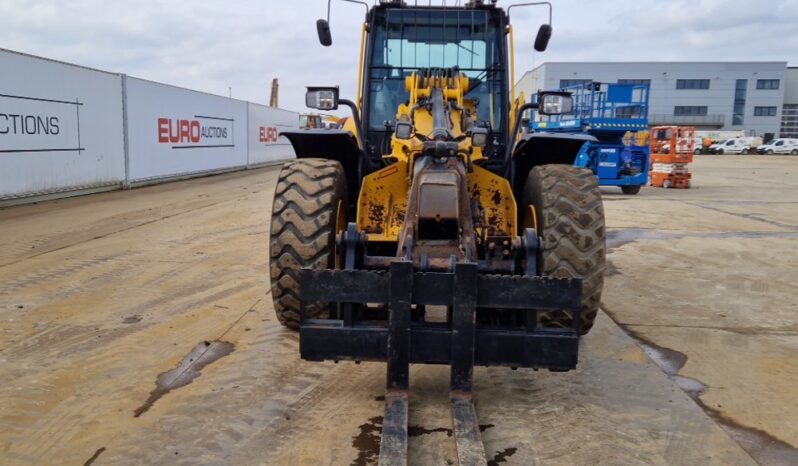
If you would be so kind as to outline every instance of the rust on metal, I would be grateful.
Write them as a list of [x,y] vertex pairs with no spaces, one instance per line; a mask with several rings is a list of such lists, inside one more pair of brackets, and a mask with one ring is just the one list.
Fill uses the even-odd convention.
[[457,451],[458,463],[462,466],[484,466],[487,462],[483,443],[481,438],[480,427],[476,415],[472,394],[468,392],[458,392],[454,391],[450,394],[453,429]]
[[491,199],[496,206],[497,206],[501,205],[503,197],[502,196],[501,192],[497,189],[496,188],[491,196]]
[[371,223],[371,226],[374,232],[379,232],[383,231],[382,225],[384,220],[384,216],[386,208],[386,206],[381,204],[369,203],[368,211],[369,213],[368,217]]
[[517,226],[516,221],[517,216],[515,199],[510,185],[507,180],[483,168],[475,166],[472,172],[468,174],[469,181],[468,185],[471,196],[476,199],[479,211],[475,213],[481,217],[475,224],[475,229],[478,237],[483,238],[494,235],[512,235],[516,233]]

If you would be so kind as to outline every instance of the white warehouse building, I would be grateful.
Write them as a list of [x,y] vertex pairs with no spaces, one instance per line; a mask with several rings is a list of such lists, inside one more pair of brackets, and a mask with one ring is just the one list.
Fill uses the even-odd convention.
[[743,130],[747,134],[771,138],[780,136],[788,73],[787,62],[547,62],[526,73],[517,84],[517,88],[528,96],[540,90],[551,90],[589,81],[607,83],[650,84],[649,109],[649,125],[690,125],[702,130]]
[[784,104],[782,111],[782,115],[780,137],[787,138],[798,138],[798,67],[789,67],[786,74]]

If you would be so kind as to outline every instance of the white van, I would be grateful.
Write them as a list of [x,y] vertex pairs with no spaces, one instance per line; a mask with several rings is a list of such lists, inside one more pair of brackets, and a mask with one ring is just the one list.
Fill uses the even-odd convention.
[[711,145],[708,151],[713,154],[748,154],[751,148],[748,142],[742,138],[733,138]]
[[758,148],[758,152],[761,154],[785,154],[798,155],[798,139],[792,139],[780,138],[774,140],[769,143]]

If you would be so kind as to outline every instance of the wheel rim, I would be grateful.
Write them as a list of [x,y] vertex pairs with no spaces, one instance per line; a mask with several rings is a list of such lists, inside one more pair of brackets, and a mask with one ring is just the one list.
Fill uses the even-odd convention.
[[535,230],[539,234],[537,218],[536,211],[534,205],[528,205],[527,210],[527,216],[525,216],[524,227],[527,228],[531,228]]

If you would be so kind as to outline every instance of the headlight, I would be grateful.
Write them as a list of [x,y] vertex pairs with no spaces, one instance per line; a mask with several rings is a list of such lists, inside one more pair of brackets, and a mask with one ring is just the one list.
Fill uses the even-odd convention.
[[471,132],[472,145],[476,147],[486,147],[488,140],[488,131],[484,128],[474,128]]

